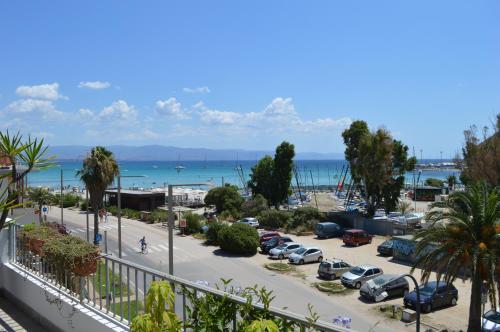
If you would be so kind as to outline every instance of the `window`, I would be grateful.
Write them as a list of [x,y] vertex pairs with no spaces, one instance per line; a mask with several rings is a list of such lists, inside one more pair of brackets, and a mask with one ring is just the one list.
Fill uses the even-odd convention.
[[333,268],[340,268],[340,264],[339,263],[335,263],[334,265],[333,263]]
[[313,254],[318,252],[318,249],[310,249],[309,251],[308,249],[308,254]]
[[373,274],[379,274],[381,272],[380,269],[376,268],[374,269],[373,270]]
[[350,266],[346,263],[344,262],[342,262],[340,263],[342,268],[346,268]]
[[370,276],[374,274],[373,270],[371,268],[370,270],[367,270],[366,274],[365,272],[365,276]]

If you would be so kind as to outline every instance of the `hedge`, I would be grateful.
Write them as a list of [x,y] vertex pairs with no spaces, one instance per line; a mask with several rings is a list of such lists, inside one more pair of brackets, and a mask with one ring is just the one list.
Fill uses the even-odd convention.
[[257,249],[259,245],[259,238],[258,233],[256,229],[248,225],[244,224],[233,224],[232,226],[225,228],[221,229],[218,235],[218,239],[221,249],[229,253],[243,255],[253,255],[257,253]]
[[274,229],[278,229],[283,227],[287,225],[291,218],[290,212],[271,209],[260,212],[259,221],[261,227],[266,227]]
[[210,224],[206,234],[206,243],[210,245],[219,245],[219,234],[222,230],[227,228],[229,227],[227,224],[219,222],[214,222]]

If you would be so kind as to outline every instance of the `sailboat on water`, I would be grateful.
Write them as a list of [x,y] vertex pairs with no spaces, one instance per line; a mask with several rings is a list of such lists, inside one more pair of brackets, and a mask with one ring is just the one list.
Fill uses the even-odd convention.
[[181,166],[180,159],[180,154],[178,158],[179,159],[178,164],[175,168],[178,174],[182,171],[181,170],[185,169],[186,167],[182,165]]

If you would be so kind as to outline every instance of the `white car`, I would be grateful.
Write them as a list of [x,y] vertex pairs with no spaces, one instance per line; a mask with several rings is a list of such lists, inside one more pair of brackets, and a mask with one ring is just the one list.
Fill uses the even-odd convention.
[[483,315],[482,324],[482,331],[487,332],[500,332],[500,311],[494,312],[496,311],[490,310]]
[[243,219],[238,221],[237,223],[246,224],[252,227],[258,228],[259,226],[259,222],[256,218],[248,217],[247,218],[243,218]]
[[323,258],[323,254],[322,250],[318,247],[302,247],[293,253],[289,255],[289,262],[295,264],[301,264],[313,262],[322,262]]
[[274,258],[283,259],[287,257],[291,254],[298,250],[298,249],[302,247],[302,245],[298,243],[293,242],[289,242],[281,245],[270,250],[269,254],[271,258]]

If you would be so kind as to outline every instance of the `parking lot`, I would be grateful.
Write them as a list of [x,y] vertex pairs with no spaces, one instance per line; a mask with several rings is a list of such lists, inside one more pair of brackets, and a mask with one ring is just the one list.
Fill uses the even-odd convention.
[[[370,264],[380,268],[387,274],[402,274],[410,272],[411,266],[392,261],[392,257],[380,256],[377,252],[377,246],[388,238],[375,236],[370,244],[354,247],[343,246],[342,238],[318,239],[314,236],[297,236],[286,234],[295,241],[306,246],[317,246],[321,248],[324,254],[324,259],[336,258],[341,259],[354,266],[364,264]],[[444,307],[427,314],[422,314],[422,321],[434,327],[451,331],[466,330],[470,295],[470,282],[459,280],[454,283],[459,293],[458,305],[451,307]],[[374,321],[384,320],[383,314],[379,312],[378,307],[382,304],[392,304],[403,305],[402,298],[389,299],[380,303],[369,303],[359,298],[359,291],[355,290],[343,295],[330,295],[336,296],[347,306],[356,307],[361,311],[365,311],[367,316],[373,316]],[[310,284],[321,281],[317,276],[318,263],[295,266],[299,273],[287,274],[283,277],[300,279],[304,284]],[[251,258],[254,263],[263,267],[267,263],[277,261],[269,259],[267,255],[259,253]],[[414,325],[405,328],[405,324],[400,322],[402,330],[414,330]],[[420,280],[420,269],[414,272],[415,279]],[[410,282],[410,291],[414,288]],[[283,263],[289,262],[284,258]]]

